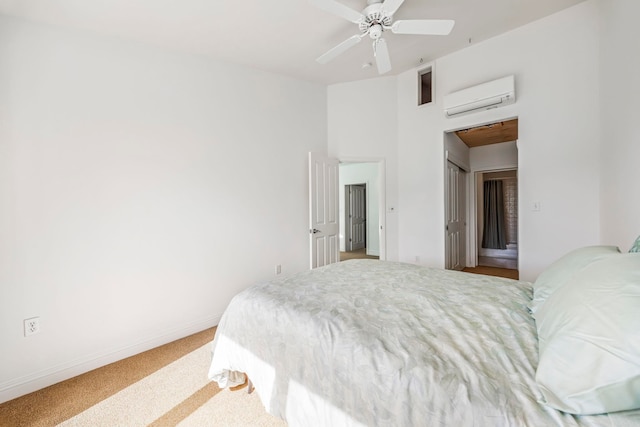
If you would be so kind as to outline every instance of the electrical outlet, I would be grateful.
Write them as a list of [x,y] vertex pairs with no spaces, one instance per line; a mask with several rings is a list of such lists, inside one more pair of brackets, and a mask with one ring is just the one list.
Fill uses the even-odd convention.
[[24,336],[27,337],[36,334],[40,332],[40,318],[38,317],[32,317],[34,318],[25,319],[24,322]]
[[282,268],[281,270],[281,265],[276,265],[275,268],[275,274],[277,275],[281,274]]

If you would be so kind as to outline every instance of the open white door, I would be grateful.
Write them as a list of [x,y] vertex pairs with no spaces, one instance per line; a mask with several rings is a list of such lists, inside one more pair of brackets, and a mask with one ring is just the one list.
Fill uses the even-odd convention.
[[332,159],[317,153],[309,153],[310,212],[310,238],[311,268],[315,268],[339,261],[339,216],[338,183],[339,163],[337,159]]
[[465,179],[465,173],[456,165],[447,160],[446,193],[447,197],[445,207],[446,222],[445,261],[445,269],[462,270],[466,265],[466,217],[465,196],[466,192]]

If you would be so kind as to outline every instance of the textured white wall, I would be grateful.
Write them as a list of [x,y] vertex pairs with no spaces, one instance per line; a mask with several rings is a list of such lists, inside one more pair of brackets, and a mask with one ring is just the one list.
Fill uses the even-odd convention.
[[599,13],[602,21],[601,29],[602,35],[600,46],[601,61],[600,65],[601,75],[600,82],[602,101],[602,114],[603,118],[601,155],[602,163],[601,207],[602,211],[602,243],[618,245],[623,251],[627,251],[636,238],[640,235],[640,197],[638,197],[640,185],[640,128],[638,124],[640,112],[640,57],[637,44],[640,39],[640,28],[637,24],[637,19],[640,15],[640,2],[633,0],[601,0]]
[[[0,17],[0,302],[0,401],[88,368],[215,324],[233,295],[254,282],[274,276],[274,265],[282,264],[283,274],[308,269],[308,151],[326,152],[326,87],[184,54],[177,54],[123,41]],[[22,337],[22,320],[40,315],[42,332],[29,338]]]

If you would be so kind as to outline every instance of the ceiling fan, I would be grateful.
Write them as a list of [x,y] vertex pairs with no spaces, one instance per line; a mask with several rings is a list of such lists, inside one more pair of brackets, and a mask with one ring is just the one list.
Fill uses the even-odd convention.
[[325,64],[357,44],[367,35],[373,40],[373,49],[379,74],[383,74],[391,70],[391,63],[386,42],[382,36],[384,31],[388,30],[396,34],[436,35],[448,35],[451,31],[455,22],[451,20],[403,20],[393,21],[393,16],[405,0],[367,0],[367,7],[361,12],[354,10],[335,0],[310,0],[312,4],[321,9],[334,14],[358,25],[361,32],[347,39],[316,59],[318,63]]

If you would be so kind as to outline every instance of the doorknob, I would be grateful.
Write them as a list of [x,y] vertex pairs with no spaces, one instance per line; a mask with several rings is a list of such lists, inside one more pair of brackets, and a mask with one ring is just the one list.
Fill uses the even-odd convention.
[[319,233],[322,231],[317,229],[313,228],[315,229],[309,230],[314,234]]

